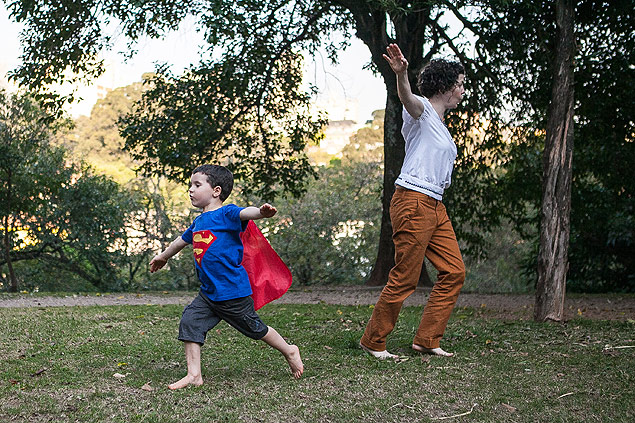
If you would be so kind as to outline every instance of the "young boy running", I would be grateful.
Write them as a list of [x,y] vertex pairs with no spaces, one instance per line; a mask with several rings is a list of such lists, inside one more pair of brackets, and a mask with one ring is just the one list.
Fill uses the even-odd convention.
[[246,271],[242,265],[243,249],[240,234],[246,228],[248,221],[271,217],[277,213],[276,208],[268,204],[257,207],[242,208],[232,204],[222,205],[233,189],[233,175],[226,167],[215,165],[203,165],[193,170],[189,194],[192,205],[203,211],[186,231],[169,245],[166,250],[154,257],[150,263],[150,271],[154,272],[162,268],[168,260],[189,244],[193,245],[196,271],[201,284],[199,295],[185,308],[180,322],[178,339],[184,342],[187,365],[187,376],[169,385],[169,389],[178,389],[191,385],[202,385],[200,354],[207,332],[223,320],[248,337],[261,340],[281,352],[286,359],[295,378],[299,378],[303,372],[303,365],[298,347],[287,343],[276,330],[264,324],[254,309],[251,286]]

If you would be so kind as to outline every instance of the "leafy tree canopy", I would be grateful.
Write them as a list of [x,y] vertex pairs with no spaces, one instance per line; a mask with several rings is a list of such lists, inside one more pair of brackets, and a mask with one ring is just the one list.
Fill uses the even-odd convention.
[[302,190],[301,180],[312,171],[303,152],[307,142],[318,139],[324,119],[309,117],[308,106],[310,95],[300,89],[302,78],[300,49],[313,49],[323,41],[322,34],[348,26],[349,18],[328,13],[336,7],[324,2],[190,1],[176,3],[169,1],[120,2],[62,1],[7,2],[13,17],[29,27],[21,36],[25,51],[22,66],[14,72],[13,78],[37,92],[46,105],[56,107],[73,97],[62,98],[50,88],[53,83],[65,81],[75,82],[95,77],[103,72],[103,63],[98,59],[100,51],[110,46],[112,39],[106,32],[110,23],[120,25],[121,31],[130,41],[131,48],[140,36],[159,37],[177,26],[188,15],[197,16],[199,27],[209,44],[207,58],[180,77],[171,76],[167,65],[158,69],[158,74],[136,111],[124,119],[126,146],[136,158],[142,160],[141,170],[149,174],[166,174],[171,178],[185,181],[194,166],[211,161],[226,164],[247,187],[268,198],[279,188],[296,193]]
[[[577,51],[575,62],[575,115],[569,285],[573,290],[635,290],[635,217],[635,167],[635,102],[631,93],[635,80],[635,14],[632,1],[605,2],[588,0],[577,2],[575,15]],[[508,210],[520,227],[538,216],[530,210],[538,210],[541,196],[541,154],[551,89],[550,80],[553,52],[554,10],[552,2],[536,0],[519,2],[501,2],[491,9],[487,19],[490,36],[484,41],[490,62],[501,69],[500,76],[514,101],[517,126],[513,135],[501,197],[508,201]]]
[[50,140],[60,124],[50,118],[30,97],[18,94],[12,95],[0,90],[0,233],[3,243],[0,265],[8,268],[10,287],[16,291],[19,277],[13,271],[13,264],[20,261],[37,260],[48,265],[49,269],[62,269],[80,276],[99,287],[115,283],[119,278],[118,262],[122,245],[126,240],[125,224],[128,215],[137,204],[111,180],[95,173],[86,165],[73,163],[63,148],[52,146]]

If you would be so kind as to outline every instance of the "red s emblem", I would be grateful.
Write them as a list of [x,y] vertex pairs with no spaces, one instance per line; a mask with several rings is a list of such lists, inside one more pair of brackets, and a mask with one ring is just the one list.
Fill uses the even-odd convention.
[[193,249],[194,257],[199,266],[201,265],[201,261],[206,252],[210,246],[217,238],[211,231],[207,230],[200,231],[194,232],[193,237]]

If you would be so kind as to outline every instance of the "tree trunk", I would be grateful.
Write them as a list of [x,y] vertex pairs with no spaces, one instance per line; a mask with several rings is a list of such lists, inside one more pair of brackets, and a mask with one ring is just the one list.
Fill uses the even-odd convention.
[[14,271],[10,253],[12,249],[11,245],[10,236],[10,225],[9,216],[5,216],[4,223],[4,240],[3,244],[6,261],[9,274],[9,278],[10,284],[8,290],[10,292],[18,292],[18,285],[17,278]]
[[10,219],[11,208],[12,206],[11,202],[12,190],[12,173],[10,170],[7,176],[6,205],[7,214],[4,219],[4,234],[3,245],[9,276],[10,284],[8,290],[10,292],[18,292],[18,285],[17,278],[14,271],[11,256],[12,245],[10,236],[12,223]]
[[392,227],[390,217],[390,204],[395,188],[394,183],[399,174],[404,156],[404,142],[400,132],[402,120],[401,115],[401,102],[395,92],[387,96],[384,126],[384,172],[382,202],[382,217],[377,257],[373,269],[365,285],[374,286],[384,285],[387,281],[389,271],[394,265],[394,244],[392,240]]
[[572,0],[558,0],[556,7],[557,36],[551,104],[549,111],[543,160],[543,189],[538,266],[538,279],[535,298],[534,319],[538,321],[562,321],[563,312],[568,264],[568,250],[570,226],[571,191],[573,144],[574,93],[573,72],[575,43],[574,36],[574,6]]

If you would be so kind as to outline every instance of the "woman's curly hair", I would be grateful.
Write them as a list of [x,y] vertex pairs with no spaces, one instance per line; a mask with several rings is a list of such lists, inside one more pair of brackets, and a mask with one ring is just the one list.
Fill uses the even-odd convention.
[[435,59],[426,65],[419,74],[417,82],[417,88],[424,97],[429,98],[437,94],[446,92],[454,88],[460,74],[465,74],[464,68],[460,63],[456,62],[448,61],[444,59]]

